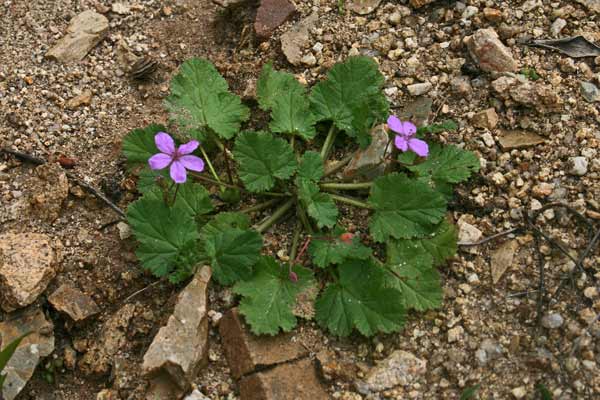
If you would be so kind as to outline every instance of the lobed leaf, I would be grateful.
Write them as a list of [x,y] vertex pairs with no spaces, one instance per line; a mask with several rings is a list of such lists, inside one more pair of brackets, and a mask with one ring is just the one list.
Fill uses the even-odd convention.
[[205,248],[206,255],[209,257],[213,271],[213,275],[218,282],[223,285],[229,285],[242,280],[247,280],[252,277],[254,264],[258,261],[263,242],[260,234],[255,231],[246,231],[238,229],[231,229],[222,233],[218,233],[204,238]]
[[340,235],[344,234],[344,230],[337,225],[328,237],[327,235],[315,238],[310,242],[309,250],[314,264],[322,268],[326,267],[333,264],[340,264],[350,259],[357,259],[366,260],[371,256],[372,250],[368,247],[362,244],[358,235],[354,235],[350,243],[340,239]]
[[402,174],[394,173],[378,178],[371,189],[369,200],[375,211],[369,226],[373,238],[378,242],[386,242],[390,237],[398,239],[422,236],[432,233],[436,226],[444,216],[446,204],[443,196],[424,183],[410,179]]
[[409,239],[390,240],[387,244],[387,257],[388,263],[397,263],[401,260],[407,258],[406,249],[411,249],[411,251],[418,251],[424,255],[430,255],[434,264],[439,265],[443,263],[447,259],[455,255],[457,251],[457,235],[456,228],[444,219],[436,228],[432,234],[424,237]]
[[175,197],[175,202],[171,207],[185,212],[194,218],[212,212],[213,208],[209,193],[202,185],[187,181],[185,184],[180,184],[167,190],[166,194],[159,188],[154,187],[143,196],[149,199],[165,202],[165,200],[170,201]]
[[319,153],[315,151],[306,151],[303,155],[298,168],[298,173],[297,173],[300,178],[317,182],[323,177],[324,173],[324,166],[323,161]]
[[245,132],[236,138],[235,147],[233,153],[236,160],[239,164],[239,176],[248,190],[254,192],[266,191],[273,188],[277,178],[282,179],[286,179],[292,176],[295,172],[297,168],[297,162],[293,151],[290,145],[283,139],[274,137],[271,134],[263,132]]
[[298,277],[298,282],[292,282],[288,275],[289,268],[287,264],[281,265],[271,256],[262,256],[256,265],[254,274],[251,279],[239,282],[233,287],[234,292],[243,296],[239,306],[240,312],[244,315],[254,334],[263,334],[276,335],[280,329],[284,331],[291,331],[296,325],[297,321],[292,311],[298,294],[314,284],[311,270],[296,266],[293,270]]
[[200,233],[203,238],[214,235],[220,234],[232,229],[245,230],[249,229],[250,225],[250,217],[246,214],[235,212],[222,212],[218,214],[210,221],[201,228]]
[[479,160],[474,153],[459,148],[453,145],[442,146],[438,144],[432,144],[429,155],[425,161],[416,165],[408,166],[409,170],[422,177],[429,176],[437,186],[438,183],[458,183],[467,180],[473,172],[479,171],[480,165]]
[[337,206],[329,194],[320,192],[319,186],[314,182],[306,179],[298,178],[296,182],[299,198],[306,208],[308,215],[312,217],[316,222],[319,229],[326,227],[331,227],[335,225],[337,221],[338,211]]
[[379,332],[386,333],[400,331],[405,321],[405,310],[402,300],[402,295],[398,290],[384,286],[384,272],[370,261],[352,260],[339,266],[339,281],[329,285],[316,302],[316,319],[320,325],[326,328],[332,333],[339,336],[347,336],[355,329],[365,336],[371,336]]
[[242,104],[239,97],[229,92],[227,83],[209,60],[194,58],[183,63],[178,74],[171,80],[171,94],[166,100],[166,105],[170,112],[173,119],[177,121],[180,128],[190,132],[191,136],[199,140],[206,140],[206,130],[209,129],[223,139],[232,139],[239,130],[241,125],[249,116],[249,109]]
[[268,63],[263,66],[257,84],[257,98],[260,108],[266,111],[272,109],[276,100],[290,90],[300,84],[296,80],[292,74],[284,72],[275,71],[272,67],[272,63]]
[[162,125],[153,124],[141,129],[135,129],[131,131],[123,138],[122,145],[123,154],[126,156],[128,165],[133,166],[140,164],[147,166],[148,164],[148,159],[159,151],[156,146],[154,137],[159,132],[166,131],[166,127]]

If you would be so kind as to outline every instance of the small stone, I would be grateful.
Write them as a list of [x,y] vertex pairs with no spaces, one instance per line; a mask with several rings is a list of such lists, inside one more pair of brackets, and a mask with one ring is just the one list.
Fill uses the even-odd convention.
[[126,3],[123,3],[117,2],[112,4],[111,9],[112,12],[121,15],[126,15],[130,13],[131,11],[131,5]]
[[402,15],[400,12],[396,11],[389,15],[388,20],[391,25],[395,26],[399,25],[402,19]]
[[182,400],[211,400],[199,391],[199,390],[195,389]]
[[52,240],[48,235],[33,233],[23,233],[19,234],[7,233],[0,236],[0,305],[5,311],[10,312],[33,303],[44,290],[56,274],[59,264],[62,260],[62,244],[57,240]]
[[1,390],[0,397],[6,400],[14,400],[23,389],[32,376],[37,365],[41,360],[51,354],[54,350],[55,341],[53,333],[53,323],[47,320],[42,310],[38,308],[31,308],[15,314],[9,319],[0,323],[0,343],[2,348],[9,343],[26,333],[30,333],[20,344],[3,371],[6,375],[4,385]]
[[460,340],[461,339],[464,332],[464,328],[462,326],[458,325],[448,330],[448,338],[447,338],[449,343],[453,343]]
[[600,101],[600,90],[597,86],[590,82],[580,82],[581,93],[583,97],[586,101],[591,103]]
[[108,31],[109,27],[108,19],[104,16],[91,10],[87,10],[79,14],[72,19],[67,30],[67,34],[61,39],[46,53],[46,57],[52,59],[65,63],[82,60],[88,52],[100,42]]
[[466,222],[459,221],[458,225],[459,227],[458,238],[460,243],[464,243],[466,244],[470,243],[474,243],[480,240],[483,234],[479,229],[472,225]]
[[76,322],[82,321],[100,312],[100,310],[91,297],[83,293],[77,289],[67,284],[63,284],[48,297],[48,301],[52,304],[55,309],[68,315]]
[[502,98],[509,104],[515,103],[529,107],[540,113],[544,113],[548,111],[555,112],[559,112],[563,110],[563,99],[556,90],[554,86],[545,84],[540,81],[532,81],[514,76],[502,76],[492,82],[492,87],[498,94]]
[[512,389],[512,391],[511,392],[515,399],[521,399],[525,397],[527,393],[526,388],[524,387],[519,387]]
[[467,6],[463,12],[461,16],[461,17],[463,20],[467,20],[469,19],[478,13],[478,8],[474,6]]
[[282,334],[274,337],[266,336],[256,336],[251,333],[239,314],[238,310],[233,308],[223,316],[219,324],[219,331],[221,336],[225,354],[233,377],[237,379],[258,369],[279,364],[306,356],[307,352],[300,344],[291,340],[291,334]]
[[299,22],[293,27],[281,36],[281,45],[282,51],[291,64],[296,66],[301,64],[302,60],[302,53],[304,48],[308,47],[310,40],[309,32],[319,19],[318,14],[314,13]]
[[384,125],[380,125],[373,128],[370,133],[372,138],[371,143],[366,149],[358,149],[350,162],[344,169],[343,174],[346,177],[352,177],[363,176],[372,179],[383,174],[389,165],[389,161],[385,161],[392,152],[392,145],[389,144],[389,137]]
[[382,0],[350,0],[345,3],[345,7],[351,11],[356,13],[360,15],[366,15],[372,13],[378,7]]
[[282,24],[291,18],[296,11],[296,7],[289,0],[262,0],[257,12],[254,26],[257,38],[262,41],[269,39],[273,32]]
[[302,63],[308,66],[312,66],[316,65],[317,61],[316,57],[311,53],[307,53],[309,54],[304,55],[301,60]]
[[518,64],[514,59],[509,49],[499,40],[498,35],[491,27],[486,29],[480,29],[471,36],[464,39],[473,58],[479,65],[482,70],[489,72],[515,72],[518,68]]
[[588,171],[588,161],[585,157],[580,156],[576,157],[570,157],[568,161],[568,173],[572,175],[581,176],[585,175]]
[[92,94],[91,90],[86,90],[82,92],[82,93],[75,97],[69,100],[66,104],[66,108],[71,109],[69,110],[74,110],[78,108],[83,105],[87,106],[91,104]]
[[131,237],[132,236],[132,232],[130,227],[126,222],[122,221],[117,224],[117,228],[119,233],[119,236],[121,240],[125,240]]
[[532,193],[535,197],[542,198],[549,196],[553,193],[554,189],[554,184],[545,182],[541,182],[533,187],[532,189]]
[[119,394],[117,390],[109,389],[104,389],[102,390],[96,394],[96,400],[120,400],[120,398]]
[[555,329],[560,328],[563,324],[564,320],[562,316],[560,314],[554,313],[550,313],[543,316],[541,322],[542,326],[548,329]]
[[409,4],[413,7],[416,8],[420,8],[424,6],[434,2],[436,0],[409,0]]
[[499,10],[495,8],[486,7],[483,11],[484,18],[492,22],[500,22],[502,19],[502,12]]
[[316,369],[310,359],[305,358],[297,361],[278,365],[271,369],[259,372],[246,376],[239,382],[240,398],[243,400],[326,400],[330,398],[322,386],[316,373]]
[[497,284],[507,269],[512,266],[515,254],[519,246],[518,242],[515,240],[510,240],[501,245],[497,250],[492,253],[491,258],[491,266],[492,280],[493,284]]
[[211,276],[211,268],[205,265],[180,294],[173,313],[169,318],[167,325],[161,328],[144,356],[142,368],[144,375],[151,377],[159,375],[168,376],[180,389],[185,390],[189,388],[192,380],[196,375],[203,364],[207,362],[208,329],[207,304],[207,286]]
[[482,139],[484,143],[486,146],[491,148],[492,147],[495,145],[495,141],[493,137],[490,132],[486,132],[482,135]]
[[579,3],[583,5],[589,9],[589,10],[594,12],[600,14],[600,1],[598,0],[575,0]]
[[508,131],[502,131],[498,139],[500,145],[502,150],[506,151],[516,149],[522,149],[530,147],[544,143],[545,139],[541,136],[532,132],[527,131],[513,130]]
[[63,203],[69,195],[69,184],[68,179],[64,170],[59,163],[46,163],[35,168],[35,176],[31,177],[29,181],[33,188],[29,196],[29,202],[34,215],[48,222],[54,222],[59,216],[63,208]]
[[476,113],[471,120],[473,126],[478,128],[487,129],[491,130],[491,129],[495,128],[498,122],[498,116],[494,108],[489,108]]
[[583,292],[585,297],[593,300],[594,299],[599,296],[599,289],[596,287],[588,287]]
[[407,87],[408,92],[413,96],[419,96],[424,94],[430,91],[433,87],[431,83],[429,82],[423,82],[425,83],[420,83],[409,85]]
[[400,350],[395,350],[392,354],[369,371],[363,381],[356,382],[356,386],[359,392],[363,394],[369,394],[373,392],[379,392],[399,385],[406,386],[410,385],[418,379],[420,375],[426,374],[427,361],[418,358],[411,353]]
[[557,18],[552,24],[550,30],[551,34],[555,37],[557,37],[567,24],[565,20],[561,18]]
[[336,379],[340,379],[344,381],[353,381],[356,377],[359,370],[355,363],[350,360],[340,360],[340,359],[333,350],[325,349],[316,354],[316,360],[322,376],[329,381]]
[[65,367],[70,370],[74,370],[76,366],[77,358],[77,354],[76,352],[71,345],[68,344],[64,346],[63,353],[63,359]]

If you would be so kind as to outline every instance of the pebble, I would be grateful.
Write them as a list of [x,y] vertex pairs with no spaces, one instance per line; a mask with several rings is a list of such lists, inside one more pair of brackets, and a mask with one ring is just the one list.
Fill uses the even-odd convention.
[[557,18],[552,24],[550,29],[552,36],[557,37],[567,24],[565,20],[561,18]]
[[600,101],[600,89],[594,84],[590,82],[582,82],[580,83],[581,93],[583,97],[586,101],[591,103]]
[[564,321],[563,317],[559,314],[557,313],[550,313],[543,316],[541,322],[542,326],[548,329],[555,329],[559,328],[563,325]]
[[572,175],[581,176],[585,175],[588,171],[588,161],[585,157],[579,156],[577,157],[573,157],[569,158],[569,162],[568,163],[569,167],[568,172]]
[[527,392],[525,387],[518,387],[513,389],[512,389],[511,393],[515,399],[521,399],[525,397],[527,393]]
[[464,328],[460,325],[455,327],[448,330],[448,342],[451,343],[455,342],[461,339],[464,332]]
[[302,63],[308,66],[312,66],[316,65],[317,61],[316,57],[311,53],[307,53],[309,54],[304,55],[301,60]]
[[413,96],[419,96],[424,94],[430,91],[433,87],[431,83],[429,82],[423,82],[425,83],[420,83],[409,85],[407,87],[408,92]]

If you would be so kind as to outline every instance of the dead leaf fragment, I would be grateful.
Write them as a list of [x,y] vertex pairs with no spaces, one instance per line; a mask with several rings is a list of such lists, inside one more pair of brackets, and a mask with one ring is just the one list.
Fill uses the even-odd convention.
[[499,137],[499,142],[502,149],[503,150],[521,149],[531,147],[545,142],[544,138],[537,134],[532,132],[516,130],[506,131]]
[[600,47],[589,41],[582,36],[577,36],[571,37],[553,40],[534,40],[526,44],[530,46],[546,48],[560,52],[573,58],[592,57],[600,56]]
[[492,280],[494,284],[498,283],[501,278],[508,268],[512,265],[514,258],[515,253],[519,246],[518,242],[514,239],[503,244],[492,254],[491,259],[491,266]]

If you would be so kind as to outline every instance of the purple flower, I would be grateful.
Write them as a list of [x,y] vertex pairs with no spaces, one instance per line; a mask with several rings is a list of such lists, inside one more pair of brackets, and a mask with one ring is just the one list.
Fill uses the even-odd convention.
[[415,125],[408,121],[402,121],[393,115],[388,118],[387,123],[388,127],[397,134],[395,138],[395,146],[403,152],[410,150],[422,157],[426,157],[429,151],[427,143],[424,141],[414,137],[417,130]]
[[204,161],[200,158],[191,154],[199,145],[199,141],[193,140],[176,148],[173,138],[168,133],[162,132],[158,132],[155,136],[155,144],[160,152],[152,156],[148,161],[149,165],[152,170],[158,170],[163,169],[170,165],[170,175],[175,183],[184,183],[187,178],[187,174],[186,169],[199,172],[203,171],[204,167]]

